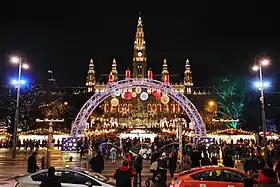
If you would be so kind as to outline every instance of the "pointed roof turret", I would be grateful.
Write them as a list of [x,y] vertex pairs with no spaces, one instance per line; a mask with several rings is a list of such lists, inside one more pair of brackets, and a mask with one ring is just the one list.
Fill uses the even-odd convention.
[[190,63],[188,59],[186,61],[184,75],[184,85],[187,86],[193,86],[192,75],[192,73],[190,67]]
[[143,26],[142,19],[141,17],[138,17],[138,21],[136,31],[135,39],[134,43],[133,60],[133,77],[136,78],[145,78],[147,74],[147,61],[146,46],[144,36]]
[[89,66],[87,79],[86,83],[86,87],[88,87],[88,92],[89,92],[93,91],[93,88],[95,84],[95,77],[94,62],[92,58],[90,60]]
[[117,70],[117,67],[116,60],[117,59],[113,58],[112,66],[112,70]]
[[162,75],[169,74],[168,68],[167,59],[165,59],[164,58],[163,63]]
[[136,32],[135,43],[134,41],[135,49],[138,50],[143,50],[145,48],[145,44],[144,35],[143,26],[141,17],[139,17],[138,20],[137,28]]
[[116,60],[114,57],[112,64],[112,71],[111,72],[114,77],[114,80],[117,81],[118,77],[117,79],[118,75],[117,66]]
[[190,66],[189,61],[187,58],[186,62],[186,66],[185,64],[186,68],[188,66]]

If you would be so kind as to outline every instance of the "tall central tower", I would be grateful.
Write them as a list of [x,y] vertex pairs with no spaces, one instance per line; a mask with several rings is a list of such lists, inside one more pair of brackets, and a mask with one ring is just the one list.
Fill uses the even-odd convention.
[[146,46],[144,38],[144,34],[142,20],[140,16],[138,19],[137,29],[136,32],[136,36],[134,44],[133,61],[133,77],[136,78],[145,78],[147,73],[147,61]]

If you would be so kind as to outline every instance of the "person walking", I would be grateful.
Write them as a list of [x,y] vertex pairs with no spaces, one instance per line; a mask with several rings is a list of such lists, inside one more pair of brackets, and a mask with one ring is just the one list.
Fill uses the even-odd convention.
[[160,174],[161,181],[161,185],[162,187],[166,187],[167,175],[168,163],[167,156],[165,152],[164,151],[158,161],[158,167]]
[[112,162],[115,162],[116,161],[117,153],[117,149],[114,147],[113,146],[110,150],[110,151]]
[[170,156],[168,164],[168,168],[170,173],[170,177],[173,178],[174,176],[175,170],[176,172],[177,160],[177,153],[176,155],[173,151]]
[[39,168],[37,164],[37,152],[33,152],[32,155],[30,155],[27,161],[27,172],[30,173],[35,173],[38,169],[39,171]]
[[99,153],[101,152],[96,152],[92,158],[91,159],[90,163],[89,163],[91,167],[92,171],[96,172],[97,173],[101,174],[104,169],[104,161],[103,156]]
[[46,164],[45,159],[45,155],[43,151],[43,155],[41,159],[41,168],[44,169],[46,168],[45,162]]
[[116,179],[116,187],[131,187],[132,185],[132,183],[131,178],[135,176],[136,174],[136,172],[129,166],[129,162],[126,158],[123,162],[122,166],[116,170],[114,174],[113,173],[113,178]]
[[139,184],[141,185],[141,181],[142,181],[141,175],[143,168],[143,159],[142,155],[138,154],[138,155],[135,160],[134,167],[134,168],[136,172],[136,176],[134,178],[134,183],[136,187],[138,183]]
[[45,178],[43,180],[40,185],[40,187],[62,187],[61,183],[55,175],[55,169],[54,167],[50,167],[48,170],[48,176]]

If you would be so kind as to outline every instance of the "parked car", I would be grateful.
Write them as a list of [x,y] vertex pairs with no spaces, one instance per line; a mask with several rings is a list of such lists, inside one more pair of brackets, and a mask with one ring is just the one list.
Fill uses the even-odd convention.
[[[251,178],[246,174],[242,171],[235,168],[224,167],[218,166],[204,166],[206,167],[193,168],[193,169],[176,174],[172,180],[170,187],[184,187],[186,186],[199,187],[244,187],[244,181]],[[259,183],[257,179],[252,179],[254,184],[258,184]]]
[[[61,182],[62,186],[65,187],[111,187],[115,186],[115,180],[111,178],[106,177],[100,174],[92,172],[85,170],[77,169],[73,169],[57,168],[55,172],[55,174]],[[41,182],[47,175],[48,171],[46,170],[39,170],[38,172],[31,174],[20,176],[15,177],[16,183],[17,181],[16,187],[39,187],[41,183]]]

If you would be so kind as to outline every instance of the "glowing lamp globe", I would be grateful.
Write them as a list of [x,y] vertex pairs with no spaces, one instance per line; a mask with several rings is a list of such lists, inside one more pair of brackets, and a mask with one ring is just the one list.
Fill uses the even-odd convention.
[[166,105],[167,104],[169,103],[170,99],[167,95],[161,97],[161,102]]
[[269,65],[269,60],[267,59],[263,59],[261,62],[262,65],[265,66]]
[[29,69],[29,65],[27,64],[23,64],[22,67],[24,69]]
[[15,57],[11,57],[11,62],[16,64],[19,63],[20,59],[18,57],[14,56]]
[[124,99],[130,100],[132,97],[132,92],[128,91],[127,90],[124,94]]
[[132,96],[133,98],[137,97],[137,93],[136,92],[132,92]]
[[161,100],[161,96],[162,95],[158,94],[154,97],[156,97],[156,100],[160,101]]
[[140,87],[137,87],[135,90],[136,93],[139,94],[143,91],[142,90]]
[[111,104],[114,108],[115,107],[119,105],[119,100],[116,98],[112,98],[111,100]]
[[157,96],[158,93],[157,90],[153,90],[152,93],[154,96]]
[[140,99],[143,101],[146,101],[148,98],[148,93],[144,92],[143,91],[140,95]]

